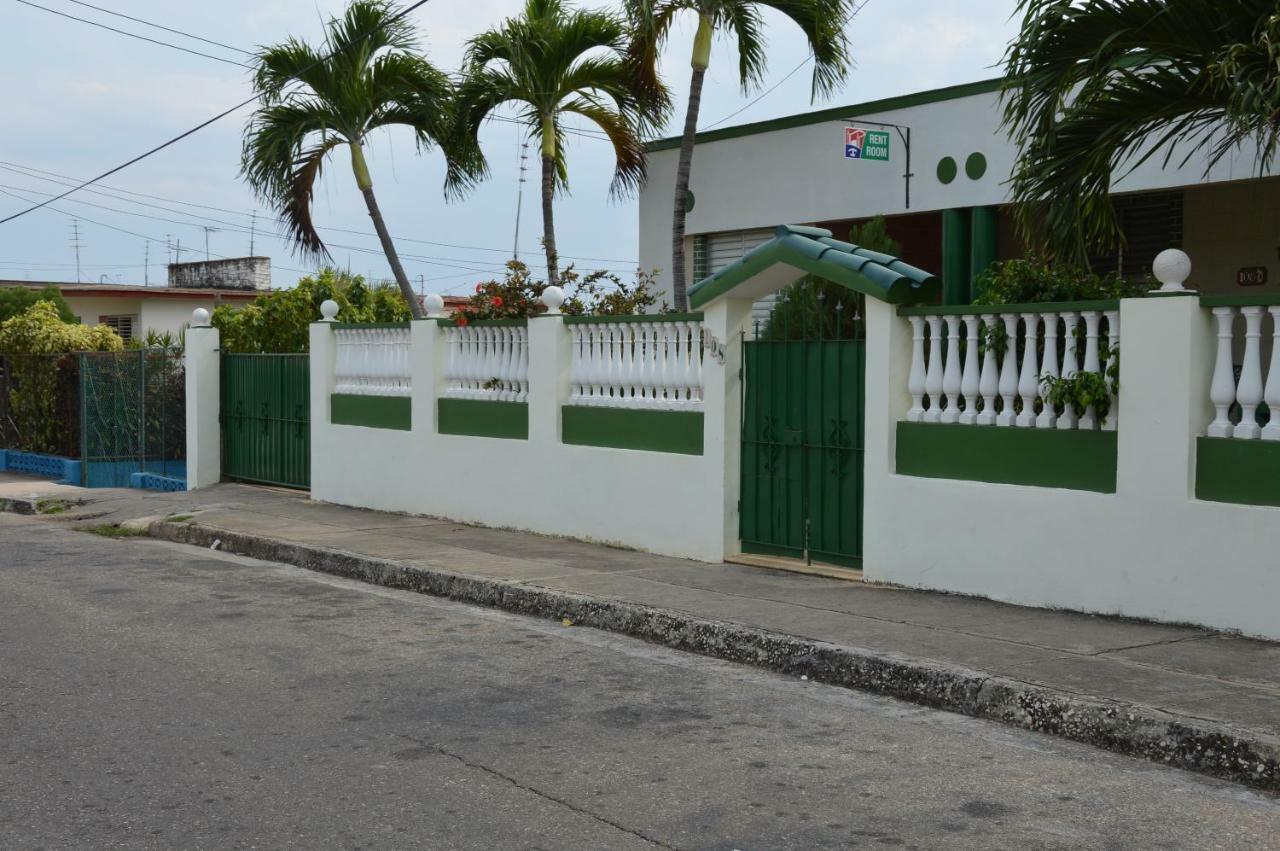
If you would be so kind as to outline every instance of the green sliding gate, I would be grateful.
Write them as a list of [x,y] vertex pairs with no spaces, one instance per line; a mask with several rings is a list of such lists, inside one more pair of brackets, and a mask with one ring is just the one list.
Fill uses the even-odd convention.
[[[774,323],[743,340],[743,386],[740,533],[743,551],[853,567],[861,565],[864,431],[864,389],[865,343],[856,314],[854,322],[807,322],[802,335],[774,327]],[[828,338],[816,332],[819,326],[836,325]]]
[[310,485],[310,435],[309,356],[305,354],[223,354],[221,364],[222,475],[224,479],[307,489]]

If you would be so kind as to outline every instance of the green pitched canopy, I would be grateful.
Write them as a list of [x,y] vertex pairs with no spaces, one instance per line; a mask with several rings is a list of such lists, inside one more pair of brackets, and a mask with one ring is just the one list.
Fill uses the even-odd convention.
[[895,257],[834,239],[830,231],[820,228],[780,224],[775,230],[775,237],[718,272],[695,285],[689,292],[691,308],[698,309],[732,291],[734,297],[756,299],[781,289],[810,274],[818,276],[890,304],[908,304],[937,301],[940,284],[935,276],[912,266]]

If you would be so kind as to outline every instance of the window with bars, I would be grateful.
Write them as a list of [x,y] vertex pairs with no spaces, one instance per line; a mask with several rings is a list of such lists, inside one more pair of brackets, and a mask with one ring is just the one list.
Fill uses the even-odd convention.
[[1183,235],[1183,194],[1180,190],[1116,196],[1113,200],[1117,221],[1125,238],[1124,244],[1109,251],[1090,255],[1089,260],[1092,270],[1103,275],[1118,272],[1127,279],[1140,279],[1150,274],[1152,261],[1159,252],[1168,248],[1181,248]]
[[124,340],[128,341],[133,339],[137,317],[133,315],[103,315],[99,317],[99,324],[105,325],[115,331]]
[[706,278],[710,273],[708,253],[708,236],[703,234],[693,236],[693,279],[696,284]]

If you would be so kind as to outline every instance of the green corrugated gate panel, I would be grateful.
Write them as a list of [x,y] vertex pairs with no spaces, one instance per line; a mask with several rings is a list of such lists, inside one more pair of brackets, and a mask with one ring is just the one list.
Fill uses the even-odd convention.
[[306,488],[310,486],[310,439],[309,356],[305,354],[224,354],[222,358],[222,397],[221,401],[222,471],[224,479]]
[[743,400],[740,533],[744,551],[852,566],[860,565],[862,536],[862,495],[864,443],[863,386],[865,343],[859,339],[840,340],[761,340],[744,342],[745,395]]

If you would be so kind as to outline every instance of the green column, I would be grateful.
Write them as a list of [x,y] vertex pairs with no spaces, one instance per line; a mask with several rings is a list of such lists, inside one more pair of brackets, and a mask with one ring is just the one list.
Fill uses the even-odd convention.
[[942,210],[942,300],[944,304],[965,304],[969,302],[970,260],[970,210],[963,208]]
[[993,263],[998,259],[999,214],[997,207],[993,206],[971,208],[970,280],[970,300],[978,295],[975,288],[979,276]]

